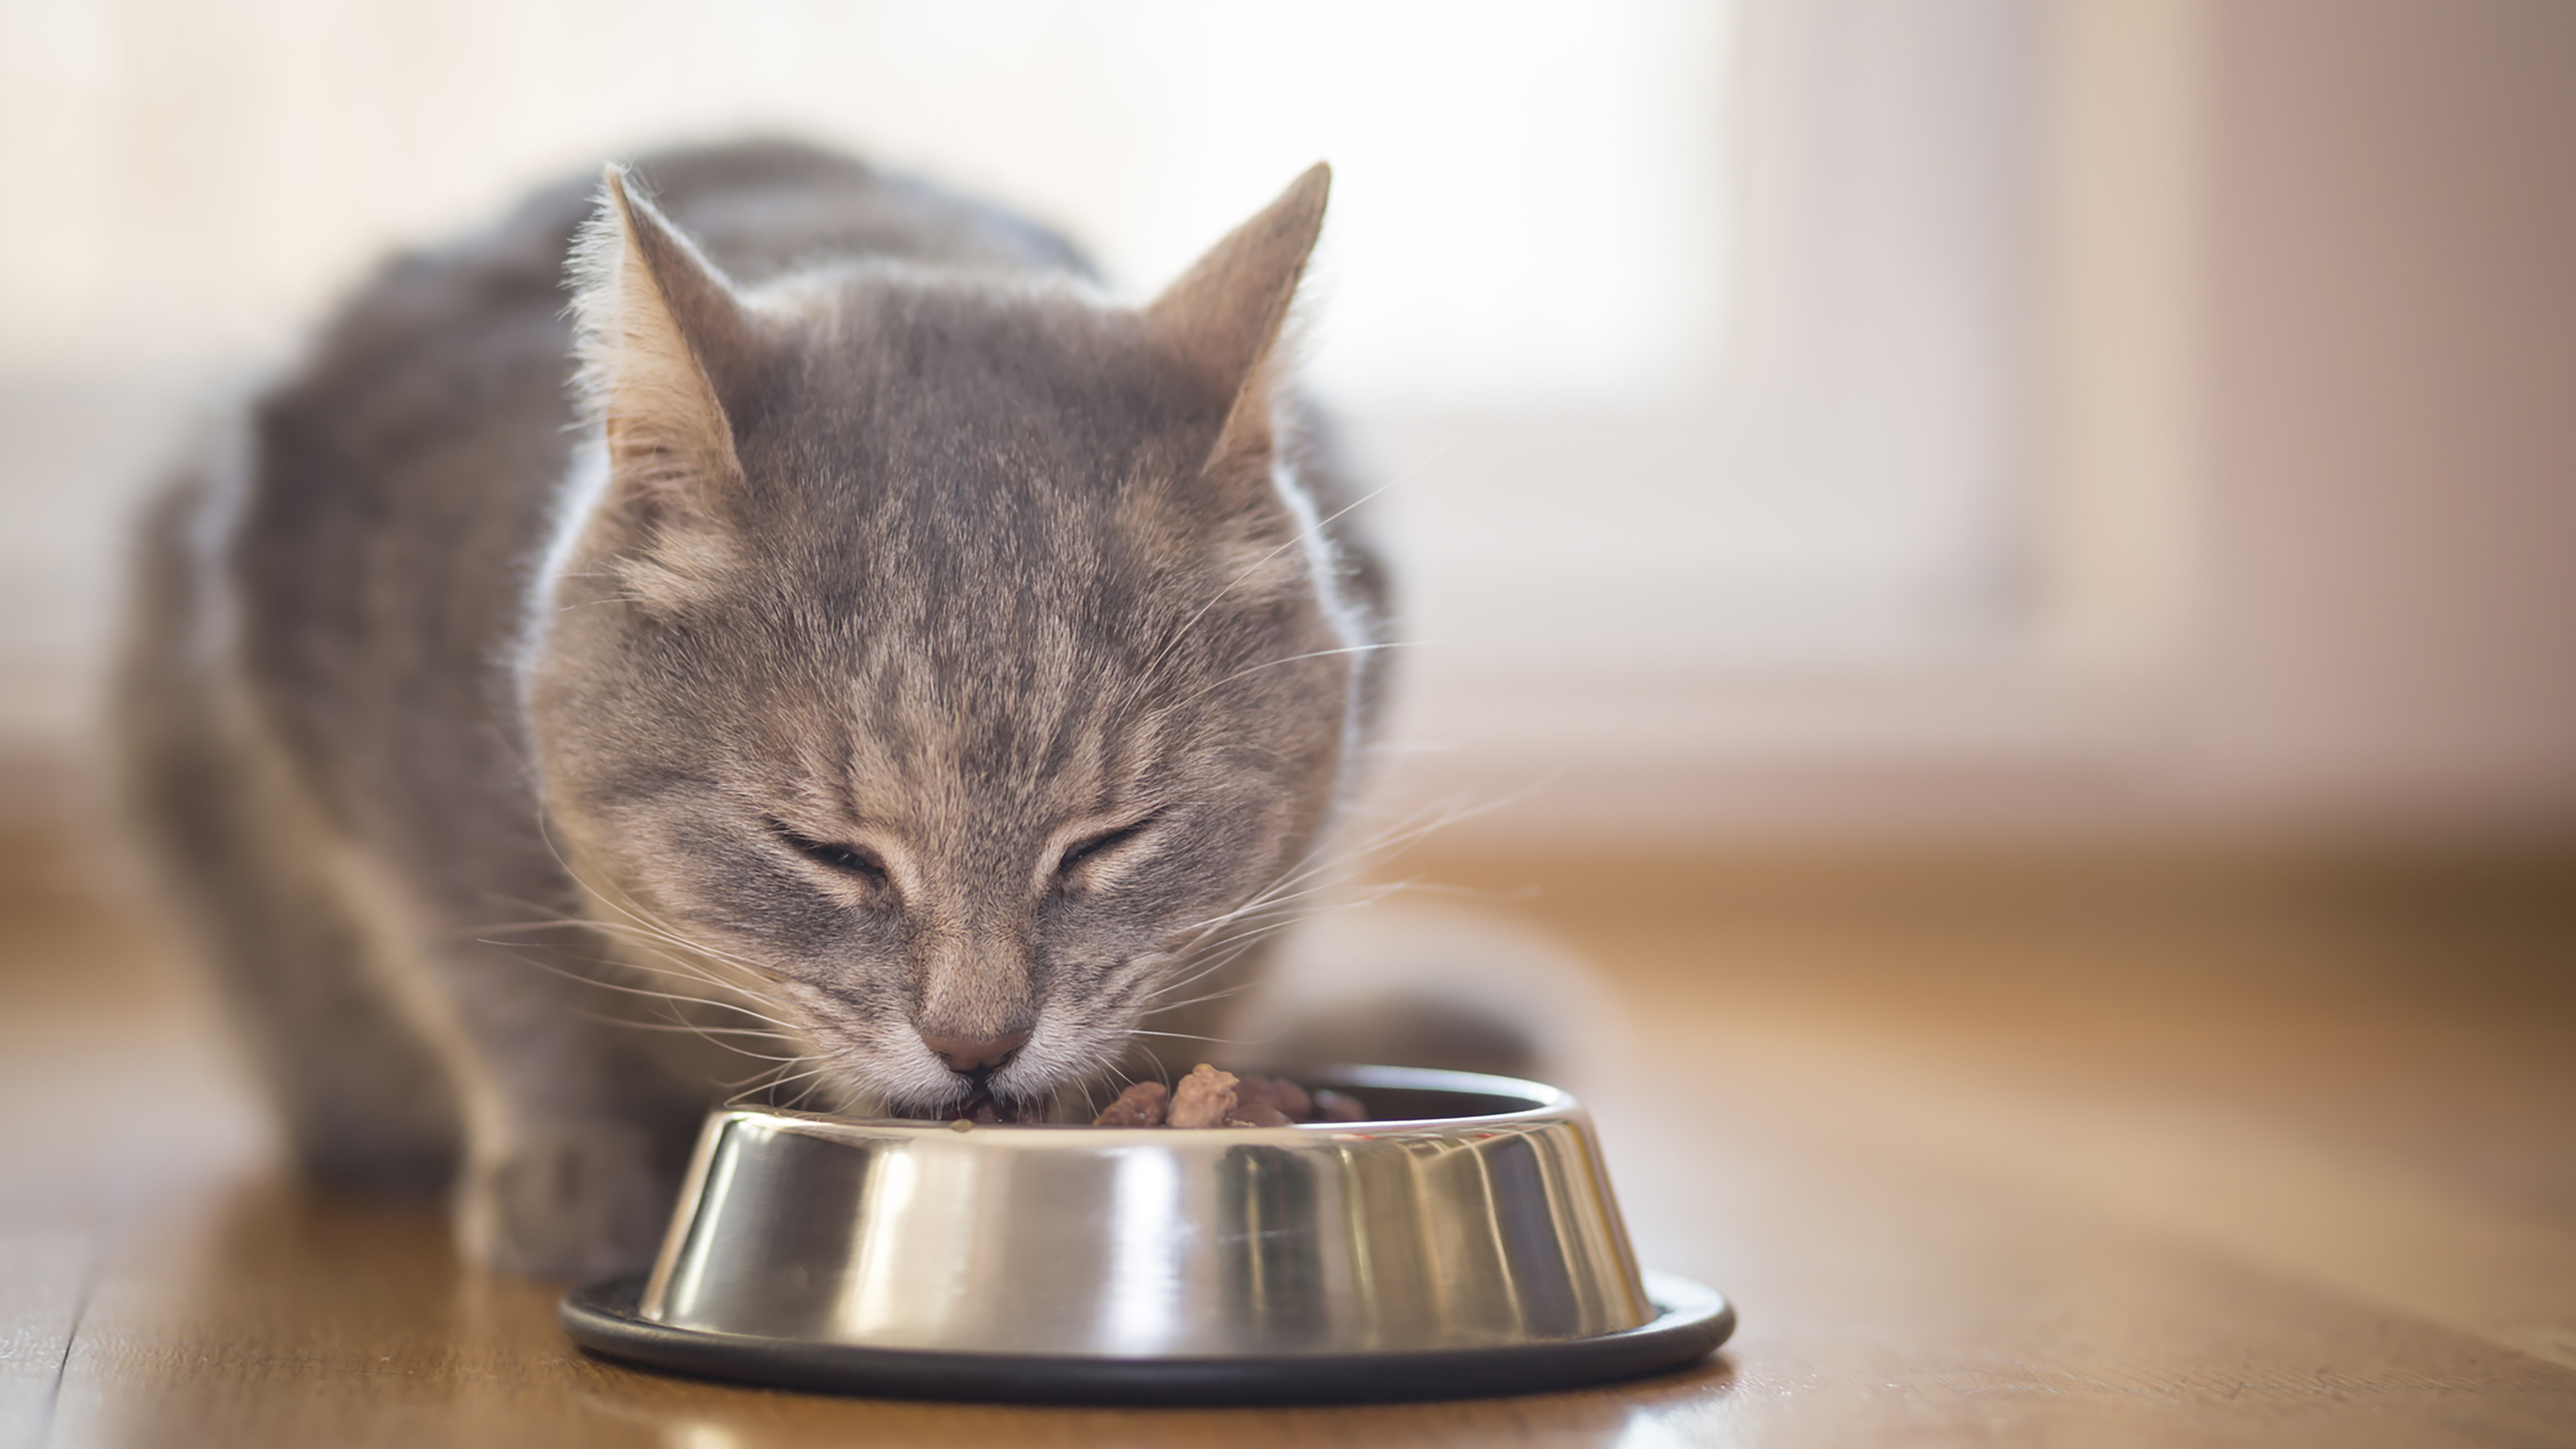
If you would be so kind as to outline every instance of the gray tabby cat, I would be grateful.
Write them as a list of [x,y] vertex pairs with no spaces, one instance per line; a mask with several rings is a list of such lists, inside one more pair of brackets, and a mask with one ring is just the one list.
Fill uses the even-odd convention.
[[648,1256],[699,1117],[751,1075],[725,1044],[784,1059],[771,1078],[837,1106],[929,1114],[989,1101],[1009,1116],[1119,1064],[1140,1028],[1203,1034],[1317,850],[1375,714],[1386,613],[1382,574],[1345,515],[1348,491],[1291,388],[1281,335],[1326,203],[1320,165],[1142,309],[1111,301],[1067,242],[998,210],[810,148],[768,143],[669,154],[540,194],[492,231],[395,264],[347,305],[300,366],[164,496],[151,518],[121,713],[132,794],[171,886],[216,956],[301,1160],[320,1178],[389,1186],[453,1183],[460,1245],[472,1259],[529,1273],[606,1271]]

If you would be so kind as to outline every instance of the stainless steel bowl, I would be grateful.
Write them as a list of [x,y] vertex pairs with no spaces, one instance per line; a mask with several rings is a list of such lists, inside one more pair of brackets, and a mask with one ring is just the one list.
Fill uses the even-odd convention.
[[[1183,1364],[1354,1361],[1355,1355],[1469,1362],[1536,1345],[1643,1341],[1679,1311],[1650,1295],[1632,1253],[1588,1118],[1570,1095],[1531,1081],[1409,1069],[1362,1067],[1299,1075],[1300,1081],[1359,1093],[1382,1121],[1256,1129],[1193,1130],[943,1125],[734,1109],[710,1117],[658,1262],[640,1285],[587,1290],[627,1327],[622,1344],[586,1332],[569,1298],[565,1322],[591,1346],[684,1368],[705,1365],[635,1351],[638,1343],[796,1346],[800,1352],[891,1351],[919,1365],[962,1354],[973,1362]],[[1685,1283],[1655,1296],[1691,1296],[1698,1355],[1713,1347],[1733,1318],[1721,1299]]]

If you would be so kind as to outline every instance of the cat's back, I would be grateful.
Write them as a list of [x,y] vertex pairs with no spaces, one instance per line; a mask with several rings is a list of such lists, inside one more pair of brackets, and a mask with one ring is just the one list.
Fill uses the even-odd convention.
[[[257,494],[244,513],[244,558],[252,567],[282,554],[303,565],[281,577],[255,577],[264,589],[319,584],[308,569],[348,525],[402,522],[433,526],[432,538],[453,537],[452,526],[491,517],[465,500],[543,499],[569,457],[571,325],[564,292],[568,253],[597,200],[596,174],[568,178],[531,195],[501,221],[449,245],[400,256],[341,306],[295,371],[258,402],[253,420]],[[841,258],[890,257],[936,264],[1091,273],[1087,262],[1061,237],[1000,210],[826,151],[788,142],[754,142],[649,155],[634,166],[661,205],[734,280],[755,286],[795,267]],[[303,594],[261,612],[278,624],[303,611]],[[433,491],[414,510],[400,501],[412,485]]]
[[[222,523],[208,582],[229,592],[239,661],[269,720],[339,814],[405,811],[393,830],[409,838],[437,828],[385,793],[419,791],[417,806],[447,801],[470,780],[508,787],[512,701],[506,664],[573,451],[572,330],[563,289],[568,255],[597,198],[597,177],[584,174],[537,191],[501,221],[451,244],[399,257],[343,304],[294,371],[253,405],[233,497],[205,501]],[[634,165],[662,206],[729,275],[752,286],[799,267],[846,258],[889,257],[939,265],[1090,274],[1087,262],[1061,237],[1002,211],[832,153],[792,143],[759,142],[658,153]]]

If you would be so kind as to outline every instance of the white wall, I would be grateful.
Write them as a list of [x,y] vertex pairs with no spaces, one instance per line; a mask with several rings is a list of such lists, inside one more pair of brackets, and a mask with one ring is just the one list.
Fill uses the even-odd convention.
[[[1480,827],[1521,839],[2046,834],[2356,831],[2376,836],[2568,830],[2576,811],[2576,154],[2576,9],[2546,0],[2273,0],[2262,5],[2068,0],[2050,9],[2049,246],[2044,278],[2034,631],[1987,650],[1853,669],[1811,659],[1719,678],[1672,670],[1585,681],[1504,701],[1469,749],[1405,762],[1414,797],[1492,797],[1508,784],[1535,783],[1533,796]],[[1570,737],[1617,743],[1572,753]]]
[[2214,124],[2209,169],[2210,544],[2202,738],[2207,791],[2305,802],[2338,815],[2374,810],[2441,819],[2567,822],[2576,815],[2576,8],[2548,0],[2277,0],[2215,9],[2212,30]]

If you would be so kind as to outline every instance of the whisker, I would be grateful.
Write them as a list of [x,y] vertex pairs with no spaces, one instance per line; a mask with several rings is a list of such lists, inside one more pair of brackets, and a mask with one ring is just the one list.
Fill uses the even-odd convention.
[[[539,963],[530,963],[573,980],[605,990],[687,1006],[701,1006],[752,1018],[779,1032],[802,1033],[805,1027],[731,1001],[688,993],[665,991],[567,972]],[[631,971],[692,981],[703,980],[691,973],[653,968],[619,960],[598,960],[591,963],[616,970]]]
[[1373,642],[1306,652],[1269,660],[1238,670],[1199,688],[1174,704],[1186,704],[1215,689],[1263,670],[1301,661],[1403,648],[1428,647],[1437,641],[1419,640]]
[[1143,1014],[1146,1019],[1170,1011],[1239,995],[1250,989],[1248,983],[1226,988],[1182,1001],[1159,1006]]
[[734,1094],[726,1100],[726,1106],[738,1105],[755,1091],[764,1091],[795,1063],[791,1062],[756,1071],[750,1076],[734,1082],[721,1084]]
[[1149,658],[1139,674],[1149,680],[1160,665],[1199,622],[1236,587],[1259,571],[1288,549],[1302,545],[1335,521],[1414,475],[1441,455],[1437,452],[1420,467],[1392,479],[1322,518],[1261,556],[1231,579],[1176,629],[1165,645]]
[[[599,989],[643,997],[734,1012],[768,1022],[782,1031],[799,1032],[802,1028],[729,1001],[662,991],[607,980],[573,971],[530,957],[517,957],[522,963],[574,982]],[[658,970],[622,961],[575,957],[593,964],[618,970],[640,971],[660,975],[672,975],[692,980],[702,979],[684,972]],[[481,942],[506,947],[506,942]]]
[[636,928],[672,944],[742,968],[764,978],[770,974],[759,964],[689,939],[652,917],[633,902],[619,899],[618,895],[585,878],[570,864],[554,841],[541,812],[537,820],[540,837],[556,863],[576,885],[623,916]]

